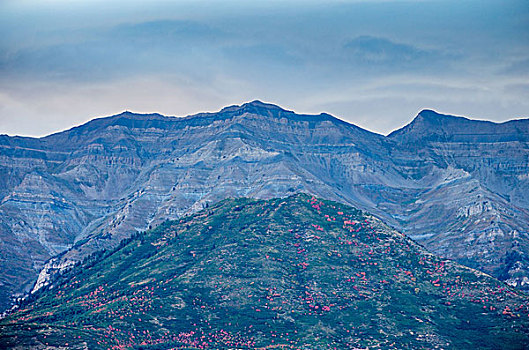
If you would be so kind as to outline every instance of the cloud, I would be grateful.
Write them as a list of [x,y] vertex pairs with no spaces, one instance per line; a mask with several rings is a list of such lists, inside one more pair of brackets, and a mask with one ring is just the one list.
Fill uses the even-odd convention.
[[108,79],[134,74],[157,73],[163,71],[170,74],[188,69],[190,64],[195,65],[215,51],[215,43],[222,40],[224,33],[199,22],[172,20],[160,20],[139,23],[121,24],[105,29],[93,29],[66,34],[61,42],[27,47],[14,52],[0,54],[0,73],[4,75],[33,76],[50,79],[89,80]]
[[179,115],[192,113],[256,99],[270,101],[298,111],[319,113],[324,110],[382,133],[400,126],[422,108],[434,108],[445,112],[503,119],[529,111],[524,79],[529,65],[527,48],[529,9],[525,0],[498,2],[493,0],[447,1],[309,1],[207,1],[105,1],[92,2],[59,0],[37,1],[0,1],[0,85],[0,132],[41,134],[66,127],[98,115],[108,115],[125,109]]
[[344,52],[351,63],[367,67],[370,67],[387,71],[398,71],[408,69],[418,70],[421,69],[431,69],[435,66],[437,70],[441,64],[447,68],[455,55],[440,51],[421,48],[410,44],[398,43],[382,37],[363,35],[350,40],[343,46]]
[[269,66],[281,66],[292,69],[294,67],[299,68],[304,63],[305,59],[291,48],[276,43],[270,44],[263,43],[258,45],[247,45],[241,44],[228,46],[222,50],[226,59],[235,62],[239,65],[244,62],[251,66],[260,65]]
[[205,24],[188,20],[157,20],[147,22],[120,24],[109,30],[108,36],[116,40],[123,40],[128,44],[134,44],[147,45],[148,47],[160,45],[165,47],[171,44],[175,44],[179,45],[186,42],[193,42],[191,43],[219,40],[225,36],[223,32],[218,29],[214,29]]
[[529,84],[527,83],[512,83],[514,84],[509,84],[505,86],[505,92],[512,96],[513,98],[518,97],[523,98],[527,98],[528,95],[529,97]]
[[143,113],[157,112],[166,115],[183,116],[203,111],[216,111],[229,104],[244,102],[250,100],[249,96],[233,97],[238,91],[232,87],[240,84],[229,77],[213,77],[209,84],[185,80],[174,79],[169,82],[165,76],[148,75],[131,77],[104,83],[94,82],[73,85],[63,81],[49,81],[26,83],[22,82],[12,83],[9,89],[5,89],[0,82],[0,133],[41,136],[83,123],[95,117],[112,115],[127,110]]
[[512,63],[511,63],[504,68],[500,71],[500,74],[503,74],[513,76],[518,76],[522,75],[526,76],[529,75],[529,58],[524,58],[526,59],[519,59]]

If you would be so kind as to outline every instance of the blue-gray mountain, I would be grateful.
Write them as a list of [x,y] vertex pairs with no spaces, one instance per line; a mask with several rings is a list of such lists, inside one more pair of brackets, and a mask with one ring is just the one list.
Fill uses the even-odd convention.
[[242,196],[268,198],[304,192],[354,205],[369,211],[396,228],[403,231],[435,253],[481,270],[522,289],[529,287],[529,119],[515,120],[500,124],[438,114],[428,110],[423,111],[408,125],[387,136],[372,133],[328,115],[299,115],[276,106],[256,101],[240,106],[227,107],[217,113],[205,113],[183,118],[125,112],[111,117],[96,119],[76,128],[42,138],[0,136],[0,310],[9,307],[13,296],[31,290],[40,272],[36,288],[47,282],[49,275],[98,250],[115,246],[119,241],[135,232],[199,209],[225,198]]

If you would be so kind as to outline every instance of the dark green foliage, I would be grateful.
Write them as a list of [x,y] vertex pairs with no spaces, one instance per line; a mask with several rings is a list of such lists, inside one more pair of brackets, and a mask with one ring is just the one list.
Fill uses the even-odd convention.
[[433,256],[401,234],[389,228],[374,218],[353,208],[303,195],[264,201],[245,199],[227,200],[179,221],[167,222],[145,233],[138,233],[121,243],[115,250],[94,255],[56,279],[53,288],[44,289],[16,311],[0,322],[0,347],[29,346],[62,346],[72,348],[191,349],[264,348],[323,349],[372,348],[395,349],[469,348],[522,349],[529,346],[529,313],[527,297],[485,274]]

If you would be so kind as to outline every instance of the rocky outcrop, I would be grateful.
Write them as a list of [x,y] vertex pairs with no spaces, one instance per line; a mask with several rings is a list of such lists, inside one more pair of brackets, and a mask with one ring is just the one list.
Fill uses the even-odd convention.
[[98,250],[113,247],[122,239],[137,231],[200,209],[224,198],[242,196],[268,198],[304,192],[354,205],[367,210],[399,229],[413,234],[413,238],[435,252],[486,272],[519,286],[529,274],[529,146],[529,120],[521,120],[498,124],[442,115],[425,110],[410,124],[386,137],[369,132],[328,115],[299,115],[276,106],[255,101],[241,106],[230,106],[217,113],[205,113],[183,118],[166,117],[156,114],[143,115],[126,112],[112,117],[96,119],[73,129],[39,139],[1,136],[0,141],[0,267],[0,308],[7,308],[11,295],[30,290],[46,261],[53,257],[42,274],[47,275]]

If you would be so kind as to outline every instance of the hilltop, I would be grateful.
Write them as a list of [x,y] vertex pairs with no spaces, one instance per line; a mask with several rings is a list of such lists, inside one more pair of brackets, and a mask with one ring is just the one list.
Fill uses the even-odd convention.
[[529,300],[526,295],[485,274],[431,254],[422,247],[369,214],[345,205],[302,194],[267,201],[251,199],[229,199],[178,220],[164,222],[156,228],[125,240],[115,249],[92,256],[59,277],[52,286],[43,288],[16,311],[0,322],[0,348],[24,348],[207,349],[250,348],[315,349],[375,348],[390,349],[418,348],[439,349],[520,349],[529,347]]

